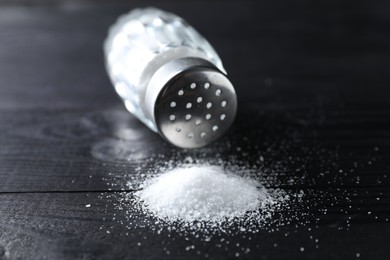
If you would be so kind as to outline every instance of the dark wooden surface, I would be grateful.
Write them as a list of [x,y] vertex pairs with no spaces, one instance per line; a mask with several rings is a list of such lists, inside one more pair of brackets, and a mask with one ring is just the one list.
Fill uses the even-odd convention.
[[[36,5],[22,1],[4,1],[0,9],[0,259],[195,259],[207,256],[211,259],[235,258],[238,251],[245,259],[390,259],[390,87],[390,5],[385,1],[267,1],[263,3],[243,2],[139,2],[107,5],[84,1],[80,4],[73,1],[41,2],[46,5]],[[229,135],[218,143],[199,151],[180,151],[168,145],[126,112],[110,84],[103,66],[102,43],[108,27],[119,15],[140,4],[155,5],[179,14],[185,18],[210,40],[220,54],[238,93],[239,111],[236,123]],[[258,168],[272,180],[267,184],[290,191],[303,190],[305,194],[301,207],[296,206],[283,213],[291,219],[282,226],[273,224],[255,234],[216,235],[209,241],[165,230],[160,234],[127,221],[125,212],[117,207],[118,191],[125,189],[132,194],[126,183],[130,180],[137,182],[137,172],[147,172],[168,160],[182,161],[189,155],[193,158],[234,158]],[[219,247],[221,237],[231,242]],[[185,249],[194,244],[194,251]],[[259,154],[265,159],[259,163]]]

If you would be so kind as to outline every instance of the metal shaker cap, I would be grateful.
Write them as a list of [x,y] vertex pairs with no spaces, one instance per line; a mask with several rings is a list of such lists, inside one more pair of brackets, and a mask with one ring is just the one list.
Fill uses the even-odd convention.
[[208,61],[198,58],[180,58],[172,61],[162,66],[152,77],[147,88],[145,98],[145,103],[147,112],[154,120],[160,135],[169,142],[176,146],[184,148],[198,148],[208,145],[223,136],[230,128],[235,118],[237,107],[237,100],[235,91],[232,84],[224,74]]

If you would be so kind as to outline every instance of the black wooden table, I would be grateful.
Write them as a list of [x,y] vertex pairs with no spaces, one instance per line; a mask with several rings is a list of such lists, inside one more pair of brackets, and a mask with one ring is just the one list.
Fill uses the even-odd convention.
[[[239,257],[256,259],[390,259],[390,87],[390,6],[387,1],[308,1],[222,2],[147,2],[181,15],[210,40],[222,58],[239,97],[239,110],[235,126],[224,139],[204,149],[193,151],[177,150],[151,132],[126,111],[114,91],[104,70],[102,48],[107,29],[117,16],[142,3],[122,3],[109,6],[103,2],[43,1],[45,5],[31,5],[30,1],[5,2],[0,8],[0,259],[195,259],[199,258],[222,259]],[[288,221],[274,221],[254,234],[239,233],[214,235],[205,242],[203,238],[165,229],[158,233],[146,216],[138,215],[137,222],[127,219],[132,213],[132,204],[118,206],[122,194],[133,194],[127,183],[140,181],[143,172],[149,173],[168,161],[186,161],[189,157],[193,159],[229,161],[233,158],[258,170],[268,180],[267,185],[290,192],[304,192],[303,201],[281,213]]]

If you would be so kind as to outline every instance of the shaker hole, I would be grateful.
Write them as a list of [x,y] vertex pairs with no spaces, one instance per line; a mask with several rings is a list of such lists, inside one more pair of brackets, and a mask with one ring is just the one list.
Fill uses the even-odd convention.
[[208,82],[204,84],[204,88],[207,89],[210,87],[210,82],[209,84]]
[[190,87],[191,89],[195,89],[196,87],[196,83],[191,83]]
[[174,121],[176,119],[175,114],[174,116],[173,114],[169,116],[170,121]]
[[185,118],[187,121],[191,119],[192,115],[191,117],[191,114],[187,114],[185,117]]
[[224,101],[221,102],[221,106],[224,107],[226,107],[227,103],[228,102],[224,100]]
[[170,107],[174,108],[175,106],[176,108],[176,102],[173,101],[170,103]]
[[192,139],[194,134],[192,133],[188,133],[187,136],[187,138]]
[[195,122],[195,126],[196,124],[197,126],[201,124],[201,120],[197,119]]
[[177,127],[179,128],[176,128],[176,132],[179,132],[177,133],[181,132],[181,128]]
[[191,104],[190,102],[186,104],[186,108],[189,109],[192,107],[192,102]]
[[207,135],[206,134],[205,132],[201,132],[200,137],[203,138]]
[[206,120],[212,119],[211,118],[211,114],[207,114],[206,116]]
[[226,117],[226,115],[225,114],[221,114],[220,116],[220,120],[224,120]]
[[184,92],[183,90],[179,90],[178,93],[179,96],[181,96],[185,93]]
[[197,103],[201,103],[203,99],[202,97],[198,97],[197,99]]
[[219,89],[217,89],[215,93],[216,96],[220,96],[221,94],[221,90]]
[[206,106],[209,110],[212,106],[212,103],[210,102],[208,102]]
[[218,130],[218,126],[216,125],[215,124],[212,128],[212,129],[214,132]]

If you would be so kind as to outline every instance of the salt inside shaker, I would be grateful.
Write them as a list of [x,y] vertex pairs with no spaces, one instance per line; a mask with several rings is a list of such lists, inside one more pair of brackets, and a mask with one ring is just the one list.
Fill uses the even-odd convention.
[[156,132],[173,145],[184,148],[197,148],[205,146],[215,141],[225,134],[232,124],[236,115],[237,103],[235,91],[231,83],[226,76],[226,72],[218,55],[207,40],[181,18],[173,14],[154,8],[134,9],[129,13],[121,16],[110,29],[104,45],[106,68],[116,91],[123,100],[127,110],[137,117],[151,129]]

